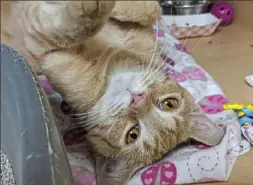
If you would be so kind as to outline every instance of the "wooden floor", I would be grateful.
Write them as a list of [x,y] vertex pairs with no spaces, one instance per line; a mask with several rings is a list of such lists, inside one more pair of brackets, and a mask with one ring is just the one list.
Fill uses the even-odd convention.
[[[253,31],[234,24],[234,25],[220,29],[212,36],[208,37],[196,38],[187,40],[186,45],[190,50],[196,46],[193,52],[193,54],[196,60],[203,68],[209,72],[222,88],[229,99],[230,102],[247,103],[253,103],[253,89],[246,84],[244,79],[246,75],[253,74]],[[218,183],[212,183],[212,185],[253,185],[253,148],[248,154],[241,156],[237,162],[230,178],[228,182]]]

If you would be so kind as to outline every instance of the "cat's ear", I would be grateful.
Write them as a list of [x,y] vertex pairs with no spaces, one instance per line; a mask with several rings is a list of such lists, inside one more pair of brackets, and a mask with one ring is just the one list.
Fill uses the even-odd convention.
[[218,144],[222,139],[224,135],[224,130],[223,128],[219,126],[214,122],[207,116],[203,113],[201,109],[198,105],[194,104],[194,107],[192,108],[191,117],[190,115],[191,133],[191,138],[192,138],[200,142],[210,146],[214,146]]
[[131,164],[131,166],[127,161],[120,159],[116,159],[108,158],[98,155],[95,158],[95,167],[96,171],[97,185],[125,185],[128,181],[138,169],[139,169],[143,166],[139,165],[135,164],[136,165]]

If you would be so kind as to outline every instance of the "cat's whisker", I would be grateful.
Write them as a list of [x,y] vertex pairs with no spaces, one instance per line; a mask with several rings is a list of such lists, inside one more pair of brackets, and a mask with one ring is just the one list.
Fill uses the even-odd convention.
[[[157,69],[158,69],[166,63],[166,61],[169,57],[167,56],[170,56],[172,54],[173,50],[169,53],[167,54],[166,55],[166,56],[163,61],[159,66]],[[156,69],[155,73],[157,71]],[[166,41],[168,40],[167,38]],[[162,54],[162,49],[161,52]]]
[[[175,59],[180,53],[185,46],[186,43],[189,38],[192,28],[192,26],[188,33],[187,37],[182,46],[180,49],[180,52],[176,52],[178,53],[170,60],[174,61]],[[159,71],[157,73],[156,77],[161,74],[164,69],[165,71],[166,66],[163,67],[165,68],[163,68]],[[159,69],[161,65],[162,67],[164,65],[164,63],[165,59],[162,63],[158,68]],[[172,70],[172,69],[168,71],[166,72],[168,72]],[[162,77],[161,78],[162,80]]]
[[145,80],[144,82],[143,77],[142,77],[139,79],[138,80],[137,84],[141,87],[145,89],[148,87],[147,83],[145,83]]
[[69,114],[69,116],[77,116],[76,120],[77,119],[79,119],[83,117],[88,117],[89,115],[93,115],[94,113],[103,111],[103,109],[101,108],[99,109],[94,109],[96,110],[93,109],[92,111],[84,113],[78,114]]
[[[157,76],[161,75],[161,77],[155,80],[160,81],[165,78],[165,74],[161,72],[164,72],[162,71],[166,70],[167,66],[165,65],[161,70],[156,72],[156,74],[154,78],[157,78]],[[171,70],[166,71],[167,73],[171,71],[173,68],[169,69]],[[161,65],[161,67],[162,67],[162,66]]]
[[[151,73],[152,71],[152,70],[155,65],[154,63],[154,66],[153,65],[152,69],[147,69],[143,74],[142,78],[140,79],[140,83],[143,83],[144,84],[150,81],[151,81],[152,76],[150,74],[153,74]],[[159,54],[157,58],[158,60],[159,56]]]
[[[73,114],[79,116],[77,115],[81,116],[84,115],[88,115],[94,112],[100,111],[104,108],[100,107],[94,107],[93,106],[92,111],[83,113],[75,114]],[[107,109],[109,107],[110,110],[110,107],[113,107],[119,103],[119,102],[114,101],[110,104],[106,106],[108,106]]]
[[190,53],[191,53],[195,50],[197,46],[200,42],[203,37],[199,37],[201,38],[196,42],[194,46],[191,50]]
[[96,119],[92,121],[84,120],[78,122],[77,124],[82,126],[79,127],[86,127],[84,128],[94,125],[98,125],[102,123],[103,121],[104,123],[104,119],[109,119],[107,117],[103,117],[99,116],[101,117],[96,117]]
[[115,109],[116,108],[123,103],[121,102],[116,102],[111,105],[113,106],[109,106],[108,108],[103,108],[95,110],[92,110],[94,111],[90,114],[87,115],[89,116],[83,117],[80,118],[86,118],[90,116],[91,117],[97,114],[102,114],[110,111]]
[[[180,50],[180,52],[181,52],[185,45],[189,37],[192,30],[192,26],[187,35],[187,39],[185,40],[183,45]],[[179,52],[171,59],[172,61],[175,60],[175,59],[179,53]],[[166,59],[170,58],[169,57],[167,57],[171,55],[169,54],[166,55],[167,58]],[[170,26],[169,33],[171,28]],[[178,40],[178,37],[177,38]],[[166,38],[166,40],[167,40],[167,39]]]
[[111,122],[112,118],[110,116],[102,117],[101,116],[95,120],[91,121],[87,120],[84,120],[81,122],[78,123],[83,125],[81,126],[87,130],[89,130],[93,127],[96,128],[100,128],[106,125],[107,121],[110,120]]
[[140,78],[140,83],[145,83],[146,80],[145,80],[149,74],[149,72],[151,69],[152,67],[153,69],[152,62],[153,64],[153,59],[156,52],[155,53],[156,48],[154,48],[152,57],[147,68],[146,69],[145,71],[144,68],[144,64],[141,72],[142,76],[141,80]]
[[[165,65],[164,68],[160,71],[158,73],[163,71],[164,70],[168,69],[167,65],[166,67]],[[173,67],[170,68],[170,69],[165,72],[168,73],[172,71],[173,69]],[[163,76],[161,76],[161,78],[157,80],[160,81],[162,79],[163,79],[163,78],[166,74],[163,74]],[[182,61],[179,61],[178,64],[182,63]]]
[[[165,74],[163,73],[165,69],[166,71],[167,66],[166,65],[166,60],[170,57],[167,58],[164,60],[163,61],[161,64],[154,72],[156,74],[154,78],[157,78],[157,76],[161,75],[161,78],[157,81],[159,81],[163,78]],[[161,69],[161,70],[158,69],[162,68]]]
[[[99,132],[100,129],[106,125],[103,124],[96,124],[89,126],[85,127],[86,130],[88,130],[88,132]],[[115,125],[116,121],[116,119],[110,119],[110,123],[112,123],[108,126],[113,127]],[[105,122],[109,119],[105,120],[102,121]]]
[[[101,127],[105,125],[106,124],[100,124],[102,123],[106,123],[107,119],[108,121],[110,117],[109,115],[98,115],[100,116],[95,115],[97,116],[93,117],[88,120],[86,118],[88,117],[84,118],[78,118],[82,121],[78,121],[74,127],[70,127],[73,129],[73,128],[84,129],[86,131],[90,129],[91,127],[95,127],[97,128],[101,126]],[[115,106],[110,108],[110,110],[114,109],[118,109],[122,107],[123,103],[123,102],[116,104]]]
[[[166,67],[166,59],[164,59],[154,72],[156,74],[154,78],[158,77],[156,76],[163,74],[161,75],[165,75],[162,73],[163,71]],[[161,66],[162,68],[160,71]]]
[[137,67],[141,70],[142,70],[142,65],[140,64],[139,66],[138,62],[139,60],[138,56],[135,56],[136,60],[137,65],[138,63]]
[[[162,52],[163,52],[163,48],[165,44],[165,41],[167,45],[167,40],[169,39],[165,39],[163,43],[163,45],[160,51],[160,53],[157,58],[160,57]],[[164,61],[165,61],[168,59],[166,58],[167,59],[163,61],[161,65],[161,66],[164,65]],[[171,27],[170,25],[169,32],[170,34],[171,28]],[[159,23],[158,25],[157,23],[157,29],[158,27]],[[147,72],[149,75],[148,69]],[[166,57],[167,57],[168,53],[167,55],[166,53]],[[166,25],[165,26],[166,28]],[[157,37],[158,39],[158,36]]]
[[142,83],[145,84],[147,84],[151,83],[151,82],[153,78],[152,77],[152,73],[147,73],[143,79],[142,78]]
[[[157,54],[157,50],[154,50],[156,51],[152,51],[154,52],[153,55],[154,56],[156,56],[156,59],[154,59],[154,57],[151,59],[149,67],[145,70],[144,75],[144,77],[148,75],[152,70],[156,64],[157,59],[161,56],[161,53]],[[163,48],[165,43],[164,41],[162,48]]]
[[79,113],[67,114],[70,116],[82,116],[88,114],[87,112],[85,113]]
[[111,110],[112,109],[113,109],[119,105],[121,103],[114,102],[116,103],[112,103],[111,106],[110,105],[108,109],[103,108],[93,109],[91,112],[83,113],[76,118],[77,119],[86,119],[88,117],[94,116],[96,114],[100,113],[100,114]]
[[[165,72],[163,71],[167,68],[166,63],[167,59],[169,59],[168,55],[170,55],[172,52],[171,53],[167,54],[163,61],[159,66],[154,72],[155,73],[156,73],[155,77],[153,78],[157,78],[158,75],[162,75],[160,76],[162,77],[157,80],[159,81],[164,78],[164,76],[165,74],[161,72]],[[160,70],[159,71],[160,68],[162,69]],[[164,67],[162,68],[160,67]]]
[[160,48],[160,50],[159,54],[158,54],[154,64],[150,70],[149,69],[149,73],[152,71],[155,66],[157,61],[159,58],[160,56],[161,58],[161,54],[164,48],[164,47],[167,43],[167,39],[165,39],[163,43],[162,48]]
[[82,125],[77,127],[78,128],[83,129],[88,132],[92,131],[94,128],[100,129],[101,127],[105,126],[105,125],[101,123],[106,123],[109,119],[110,118],[103,119],[105,118],[99,120],[99,121],[88,124],[86,123],[88,122],[82,122],[82,124],[79,123],[79,125]]
[[108,119],[106,118],[112,117],[112,113],[111,115],[110,113],[112,111],[114,111],[114,114],[113,115],[118,114],[119,110],[121,110],[123,106],[123,102],[117,106],[116,106],[113,108],[109,110],[111,111],[106,114],[107,115],[101,114],[103,115],[99,114],[101,115],[95,117],[91,117],[90,119],[84,121],[87,121],[88,125],[93,124],[95,124],[97,122],[101,122],[101,118]]
[[[150,79],[149,83],[152,83],[152,80],[151,79],[155,80],[157,82],[161,81],[165,76],[163,75],[165,74],[161,74],[160,72],[160,74],[156,73],[152,73],[154,74],[150,75]],[[162,76],[159,78],[157,78],[158,75]]]
[[[143,54],[143,61],[146,61],[146,51],[144,51]],[[141,70],[141,74],[142,74],[144,70],[144,66],[145,66],[143,62]]]
[[83,126],[81,127],[85,127],[96,123],[97,125],[97,123],[101,123],[103,120],[108,118],[110,116],[101,115],[97,115],[89,119],[84,118],[77,122],[77,124]]
[[[145,89],[147,85],[148,86],[147,84],[149,84],[147,83],[151,81],[149,78],[149,74],[147,73],[148,74],[144,74],[142,78],[140,78],[139,83],[140,84],[143,86],[144,86]],[[146,84],[145,86],[143,85]]]
[[[90,113],[88,112],[75,112],[77,113],[73,113],[67,114],[70,116],[80,116],[85,115]],[[90,108],[88,107],[93,107],[94,105],[95,104],[91,105],[82,105],[82,107],[84,110]]]
[[[152,67],[152,63],[155,53],[157,52],[155,52],[157,49],[158,42],[159,40],[157,36],[156,35],[156,40],[155,45],[153,51],[154,51],[152,57],[151,56],[151,61],[150,61],[148,66],[147,69],[150,69],[151,65]],[[158,32],[158,25],[156,28],[156,33],[155,34],[159,33]],[[156,22],[157,26],[158,24],[158,19]]]
[[[151,79],[156,79],[157,77],[157,76],[161,75],[161,77],[157,80],[160,81],[163,77],[164,79],[164,74],[162,73],[166,68],[166,60],[163,60],[161,63],[154,72],[148,74],[147,78],[143,80],[145,81],[146,80],[150,80],[151,82]],[[159,69],[162,67],[162,68],[160,71]],[[153,74],[155,75],[152,75]]]
[[[89,117],[92,117],[87,120],[88,117],[84,117],[79,119],[85,119],[81,122],[78,123],[80,124],[85,123],[85,122],[89,124],[92,124],[98,121],[99,119],[104,118],[110,117],[110,113],[111,111],[115,111],[122,107],[123,102],[120,102],[114,106],[109,108],[109,109],[94,113],[94,114]],[[106,115],[102,113],[107,113],[107,115]]]
[[[167,43],[167,39],[164,39],[162,45],[162,47],[160,47],[160,51],[158,55],[157,53],[157,57],[155,61],[157,61],[158,58],[161,57],[162,52],[164,48],[164,45],[165,47]],[[154,65],[151,67],[155,66],[155,62]],[[152,70],[152,69],[153,68],[149,69]],[[155,50],[155,52],[156,52],[156,51]]]
[[91,117],[90,119],[86,120],[89,124],[91,124],[97,121],[98,120],[97,118],[101,119],[101,117],[106,118],[111,117],[111,116],[110,112],[114,111],[115,112],[117,111],[116,115],[119,111],[119,109],[120,111],[122,107],[124,102],[121,102],[119,103],[115,106],[111,108],[108,110],[107,109],[107,113],[106,111],[107,115],[101,114],[101,112],[99,116],[96,115],[95,117]]
[[188,40],[193,27],[193,25],[188,32],[187,37],[184,42],[179,51],[181,52],[177,52],[177,53],[172,59],[172,61],[174,61],[176,57],[180,54],[185,46],[185,45]]

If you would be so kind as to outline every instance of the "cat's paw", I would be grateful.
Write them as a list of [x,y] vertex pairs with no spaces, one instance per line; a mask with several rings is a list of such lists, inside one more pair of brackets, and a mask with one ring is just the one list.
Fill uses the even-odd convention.
[[146,26],[154,24],[154,22],[160,18],[161,14],[161,8],[158,2],[156,1],[117,1],[115,6],[113,10],[112,11],[111,17],[123,22],[136,22],[143,26]]
[[115,1],[102,1],[98,0],[96,1],[81,1],[82,5],[82,7],[84,14],[94,16],[103,16],[107,14],[109,15],[114,7],[115,5]]
[[[93,36],[98,33],[107,21],[108,20],[112,10],[113,9],[115,5],[115,1],[100,1],[96,0],[98,1],[68,1],[67,7],[66,9],[69,15],[68,15],[70,22],[66,25],[70,25],[73,24],[73,28],[72,26],[74,36],[71,36],[71,38],[75,38],[79,41],[75,41],[75,43],[84,39],[84,37],[88,37]],[[72,31],[68,31],[69,33]]]

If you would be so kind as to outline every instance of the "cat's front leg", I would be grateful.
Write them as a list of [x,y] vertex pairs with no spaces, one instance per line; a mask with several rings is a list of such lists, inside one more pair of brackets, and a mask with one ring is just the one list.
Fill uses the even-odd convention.
[[[29,40],[25,42],[27,43],[29,48],[31,48],[33,44],[31,43],[35,41],[39,44],[43,44],[52,47],[69,48],[77,45],[83,42],[88,38],[93,36],[101,29],[104,24],[108,19],[113,8],[116,2],[112,1],[31,1],[29,2],[21,2],[22,10],[21,24],[23,28],[25,34],[25,38]],[[32,42],[31,39],[34,39]]]

